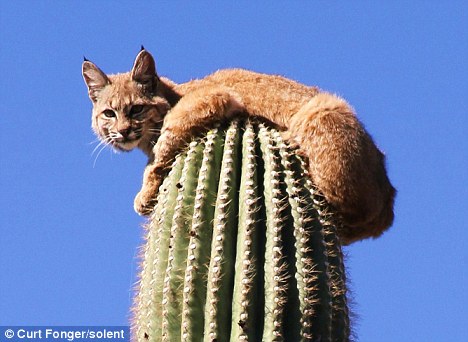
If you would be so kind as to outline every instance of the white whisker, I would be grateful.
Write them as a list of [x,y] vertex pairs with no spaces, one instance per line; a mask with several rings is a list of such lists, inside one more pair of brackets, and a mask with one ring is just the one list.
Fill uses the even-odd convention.
[[159,133],[157,134],[161,133],[161,129],[154,128],[150,128],[146,130],[151,133]]
[[95,143],[97,143],[101,141],[101,140],[98,136],[97,138],[87,144],[91,145]]
[[101,140],[100,142],[99,140],[98,146],[97,144],[91,153],[91,156],[93,156],[97,149],[103,145],[103,144],[107,144],[105,142]]
[[[92,155],[97,151],[99,147],[101,147],[98,152],[94,160],[93,164],[93,168],[95,167],[97,160],[99,156],[104,149],[110,145],[110,142],[113,140],[108,136],[104,138],[106,139],[102,139],[99,143],[94,149],[91,154]],[[113,150],[112,148],[111,150]]]
[[107,147],[107,144],[103,144],[102,148],[99,151],[96,156],[93,164],[93,168],[95,167],[97,160],[102,151]]
[[99,137],[96,142],[100,142],[98,144],[93,150],[91,154],[92,156],[95,153],[98,148],[104,144],[107,145],[109,145],[112,140],[109,136],[108,136],[103,139],[99,139]]

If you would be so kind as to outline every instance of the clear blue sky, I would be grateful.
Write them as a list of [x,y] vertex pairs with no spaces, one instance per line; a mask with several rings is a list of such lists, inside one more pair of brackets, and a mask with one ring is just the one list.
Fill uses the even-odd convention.
[[141,218],[132,211],[133,198],[139,189],[145,158],[142,153],[115,154],[106,149],[95,162],[90,125],[90,104],[81,75],[83,54],[109,73],[129,71],[142,43],[155,56],[159,73],[179,82],[206,75],[222,67],[240,67],[281,75],[337,93],[348,99],[387,157],[390,177],[398,190],[395,226],[379,240],[361,242],[346,248],[348,270],[358,318],[354,326],[360,341],[466,341],[468,337],[467,258],[468,224],[467,188],[468,130],[468,3],[464,1],[423,1],[295,2],[160,2],[156,5],[141,1],[0,1],[0,163],[0,325],[126,325],[136,273],[138,248],[142,242]]

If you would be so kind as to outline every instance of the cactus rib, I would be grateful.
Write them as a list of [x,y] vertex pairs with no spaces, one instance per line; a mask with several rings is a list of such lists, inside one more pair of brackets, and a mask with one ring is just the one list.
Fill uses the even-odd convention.
[[198,173],[200,166],[203,145],[193,141],[189,146],[178,188],[178,194],[170,233],[168,262],[164,282],[162,303],[163,305],[163,310],[162,314],[163,318],[163,340],[172,341],[180,339],[181,330],[180,319],[180,313],[182,309],[182,302],[180,299],[183,295],[183,281],[186,265],[188,245],[189,245],[189,231],[191,224],[193,209],[194,209],[193,202],[194,198],[193,193],[197,184]]
[[260,217],[259,215],[260,205],[259,190],[257,184],[257,158],[255,148],[255,133],[251,123],[247,123],[243,137],[242,148],[242,160],[241,181],[239,195],[239,219],[237,243],[236,262],[235,269],[239,271],[235,273],[233,297],[233,305],[231,335],[231,341],[252,341],[258,339],[258,325],[256,311],[258,307],[257,298],[259,289],[259,285],[255,278],[258,277],[258,268],[264,266],[260,262],[259,250],[258,246],[259,242],[260,227],[258,222]]
[[231,302],[233,286],[233,280],[235,253],[235,237],[237,233],[238,178],[237,162],[240,137],[238,133],[239,121],[233,121],[227,131],[224,148],[219,185],[214,216],[212,245],[211,246],[211,257],[208,275],[206,312],[207,316],[205,324],[205,341],[225,341],[230,334],[231,322]]
[[183,299],[182,328],[182,341],[193,341],[195,337],[203,335],[204,323],[204,309],[206,297],[206,288],[205,281],[207,276],[212,235],[212,231],[211,226],[214,215],[214,211],[219,178],[219,173],[215,171],[220,169],[221,156],[223,144],[217,129],[208,132],[195,195],[194,206],[193,221],[190,233],[190,237],[184,283]]
[[140,277],[139,291],[135,301],[138,305],[134,308],[137,310],[134,320],[134,335],[140,340],[145,340],[147,336],[157,336],[161,334],[161,327],[152,317],[157,316],[161,316],[162,310],[162,292],[157,290],[162,287],[163,276],[167,264],[168,246],[167,242],[170,234],[170,228],[174,209],[171,203],[175,203],[174,200],[177,193],[177,186],[175,180],[181,177],[183,162],[185,158],[185,154],[179,154],[176,159],[168,177],[165,179],[158,196],[158,204],[147,227],[147,232],[145,250]]
[[296,277],[298,286],[300,305],[300,309],[303,314],[301,318],[301,337],[306,339],[312,336],[321,337],[322,341],[330,341],[331,331],[331,315],[330,304],[331,300],[328,287],[329,279],[327,254],[323,237],[324,233],[320,224],[316,219],[317,213],[313,206],[308,202],[308,196],[304,193],[307,176],[304,171],[306,169],[296,154],[287,145],[283,140],[279,132],[273,131],[276,142],[280,148],[281,160],[285,174],[285,180],[293,219],[296,254]]

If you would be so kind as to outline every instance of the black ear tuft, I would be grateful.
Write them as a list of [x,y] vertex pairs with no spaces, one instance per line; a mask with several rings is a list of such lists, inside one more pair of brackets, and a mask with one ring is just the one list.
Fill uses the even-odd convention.
[[144,47],[142,44],[141,47],[140,52],[146,49]]
[[84,62],[89,62],[89,60],[84,56],[83,55]]

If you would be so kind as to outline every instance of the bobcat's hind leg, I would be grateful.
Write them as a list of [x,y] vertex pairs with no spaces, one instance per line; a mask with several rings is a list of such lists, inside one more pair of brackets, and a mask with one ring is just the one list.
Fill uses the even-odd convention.
[[314,97],[292,117],[289,129],[289,134],[300,147],[301,151],[308,157],[310,174],[313,181],[328,201],[342,215],[344,226],[340,232],[343,243],[347,244],[368,237],[377,237],[393,223],[393,202],[395,194],[395,190],[390,183],[386,173],[384,157],[356,117],[352,109],[343,99],[328,93],[320,93]]
[[167,115],[164,120],[161,135],[153,148],[154,160],[148,164],[145,170],[142,188],[135,199],[134,206],[135,211],[142,215],[149,215],[152,211],[155,204],[155,199],[160,186],[164,177],[178,152],[197,134],[205,131],[211,127],[215,123],[233,116],[244,111],[244,108],[239,96],[222,87],[214,87],[202,87],[185,95]]

